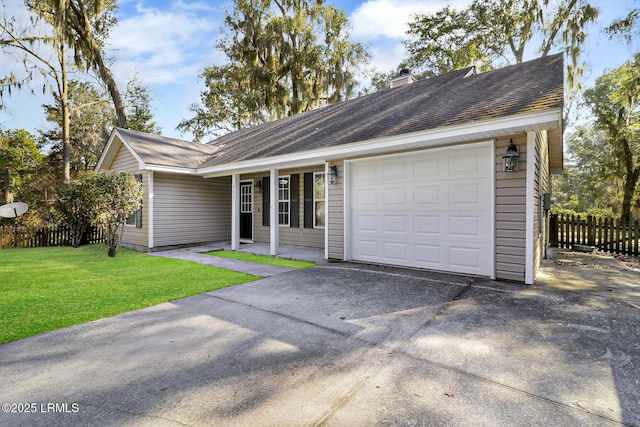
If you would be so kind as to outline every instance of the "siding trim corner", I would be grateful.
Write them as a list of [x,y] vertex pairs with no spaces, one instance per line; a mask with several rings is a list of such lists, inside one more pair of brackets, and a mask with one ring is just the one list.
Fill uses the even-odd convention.
[[526,173],[526,199],[525,254],[525,284],[529,285],[533,285],[534,281],[534,265],[535,249],[534,245],[535,223],[534,221],[535,209],[533,197],[534,193],[534,185],[536,165],[535,154],[535,132],[527,132],[527,157],[526,162],[527,166]]

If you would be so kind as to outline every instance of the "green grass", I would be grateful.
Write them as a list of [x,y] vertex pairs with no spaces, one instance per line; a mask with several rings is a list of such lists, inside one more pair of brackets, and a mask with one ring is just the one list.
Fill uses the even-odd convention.
[[302,269],[311,267],[316,265],[315,263],[306,261],[293,260],[252,254],[232,251],[226,251],[220,250],[218,251],[205,252],[205,254],[234,259],[265,264],[294,269]]
[[7,342],[77,324],[245,282],[256,280],[254,276],[185,261],[150,256],[123,248],[119,249],[116,257],[109,258],[105,244],[94,244],[78,248],[60,247],[13,249],[0,249],[0,343]]

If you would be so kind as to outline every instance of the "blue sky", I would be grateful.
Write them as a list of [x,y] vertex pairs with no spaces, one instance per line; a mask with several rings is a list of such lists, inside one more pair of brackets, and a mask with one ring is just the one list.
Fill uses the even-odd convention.
[[[148,87],[151,93],[155,118],[166,136],[191,140],[191,134],[182,134],[174,128],[180,121],[189,116],[188,106],[199,100],[199,94],[203,87],[197,76],[204,66],[223,63],[224,57],[215,49],[226,10],[232,6],[232,1],[186,0],[119,0],[118,26],[113,29],[109,42],[110,53],[116,59],[112,68],[122,87],[134,77]],[[456,7],[464,7],[470,0],[443,1],[439,0],[327,0],[327,2],[345,10],[351,22],[353,39],[367,46],[373,57],[373,66],[384,71],[394,68],[403,58],[403,41],[407,23],[415,12],[433,12],[447,4]],[[635,52],[640,51],[640,41],[628,46],[620,42],[611,42],[599,30],[614,18],[624,16],[631,8],[638,6],[638,0],[594,0],[601,9],[600,21],[590,28],[583,60],[587,62],[591,82],[605,71],[621,65]],[[47,129],[52,126],[46,121],[41,105],[53,102],[50,95],[32,95],[26,91],[16,92],[5,100],[6,110],[0,112],[0,125],[4,128],[23,128],[35,133],[39,129]],[[0,75],[13,67],[11,58],[4,56],[0,58]],[[7,10],[18,10],[21,0],[6,0]]]

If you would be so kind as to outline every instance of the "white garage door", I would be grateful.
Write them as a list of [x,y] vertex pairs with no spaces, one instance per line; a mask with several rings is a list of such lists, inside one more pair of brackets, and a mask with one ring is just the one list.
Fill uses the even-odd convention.
[[493,210],[492,167],[495,162],[492,158],[490,144],[428,150],[400,155],[353,161],[350,168],[350,200],[351,258],[362,261],[416,267],[452,272],[491,276],[493,268],[492,214]]

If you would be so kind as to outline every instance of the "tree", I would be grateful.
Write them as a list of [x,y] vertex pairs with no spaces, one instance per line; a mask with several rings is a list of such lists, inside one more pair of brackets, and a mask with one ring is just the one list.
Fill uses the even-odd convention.
[[623,181],[623,195],[621,213],[621,220],[628,221],[631,217],[631,209],[633,199],[640,174],[640,54],[636,54],[633,60],[626,63],[622,66],[603,75],[596,82],[595,87],[585,92],[585,99],[594,114],[596,126],[605,132],[618,168]]
[[129,86],[126,94],[127,114],[127,120],[128,128],[137,131],[160,135],[161,129],[153,119],[153,114],[151,108],[151,98],[148,89],[135,79]]
[[612,38],[619,38],[624,39],[627,43],[631,43],[634,33],[637,34],[640,32],[636,27],[640,18],[640,8],[635,8],[628,13],[626,17],[614,20],[604,31]]
[[11,220],[23,225],[37,227],[48,221],[49,217],[49,208],[46,202],[53,188],[51,180],[50,168],[47,156],[41,152],[41,146],[34,136],[22,129],[0,130],[0,197],[0,204],[15,201],[25,202],[29,207],[27,213],[16,220]]
[[127,121],[124,103],[120,94],[118,86],[109,67],[104,52],[104,41],[108,37],[110,28],[118,22],[114,14],[117,8],[116,0],[25,0],[25,4],[34,12],[52,26],[56,33],[64,34],[64,42],[74,49],[74,61],[77,66],[83,64],[85,69],[93,69],[107,87],[116,111],[116,123],[118,127],[127,128]]
[[569,84],[574,85],[582,72],[579,62],[579,56],[586,36],[585,27],[597,19],[599,11],[585,0],[475,0],[469,7],[460,11],[448,7],[434,14],[417,15],[408,32],[410,38],[406,43],[410,55],[409,62],[441,73],[468,66],[475,60],[483,67],[491,67],[501,58],[509,62],[521,63],[524,59],[525,49],[535,42],[539,42],[537,50],[541,56],[547,56],[553,48],[565,51],[570,59],[567,66]]
[[[68,102],[69,75],[78,71],[85,71],[89,68],[95,69],[108,87],[119,117],[119,125],[126,127],[126,118],[117,87],[102,55],[102,46],[101,37],[106,37],[109,28],[115,21],[112,15],[115,8],[115,0],[26,0],[25,5],[34,14],[29,25],[20,27],[15,18],[5,16],[0,23],[2,34],[0,44],[5,51],[20,52],[23,56],[20,60],[25,68],[25,79],[17,79],[13,73],[3,79],[3,85],[19,87],[27,80],[39,74],[48,79],[52,79],[55,85],[49,90],[57,96],[62,124],[63,169],[62,174],[62,183],[70,183],[71,146],[69,128],[71,118]],[[39,23],[46,23],[50,33],[36,32],[42,27]],[[54,56],[48,55],[53,50]],[[43,91],[48,90],[45,84]]]
[[15,195],[17,200],[27,200],[29,194],[27,185],[38,173],[40,165],[45,157],[41,152],[33,137],[26,130],[0,130],[0,172],[2,172],[4,185],[2,203],[12,203]]
[[597,129],[593,122],[579,127],[565,136],[566,161],[563,175],[552,175],[554,194],[557,199],[554,209],[566,209],[582,213],[588,213],[596,211],[604,211],[619,215],[621,209],[622,189],[619,177],[619,169],[606,133],[602,129]]
[[58,221],[69,226],[71,237],[71,245],[76,248],[80,246],[83,237],[87,229],[95,218],[95,205],[96,191],[95,182],[89,175],[85,175],[79,177],[67,185],[62,185],[57,188],[53,206],[54,216]]
[[[69,134],[69,140],[71,148],[70,161],[70,170],[75,173],[81,170],[93,169],[107,141],[114,122],[114,112],[105,94],[101,93],[91,84],[87,82],[70,81],[68,85],[67,107],[70,113]],[[48,145],[52,145],[50,155],[54,157],[60,157],[61,153],[63,126],[61,112],[62,111],[60,97],[54,94],[55,105],[43,105],[49,122],[55,123],[57,127],[50,131],[42,132],[43,138]]]
[[116,256],[126,220],[133,215],[141,206],[143,194],[142,184],[129,172],[119,171],[100,171],[87,174],[87,179],[95,190],[94,206],[95,220],[105,227],[105,237],[108,249],[108,255],[112,257]]
[[474,8],[469,8],[459,11],[449,6],[447,6],[433,14],[427,14],[417,15],[414,21],[409,23],[408,35],[412,37],[404,42],[409,55],[408,64],[416,75],[423,77],[432,77],[475,64],[482,69],[490,69],[500,47],[490,45],[490,38],[483,36],[487,31],[486,27],[488,23],[479,21],[482,16],[476,16]]
[[225,35],[219,47],[228,59],[228,65],[207,67],[202,74],[207,89],[201,93],[201,105],[191,105],[190,110],[195,116],[180,123],[177,129],[193,132],[197,141],[207,134],[215,134],[295,114],[350,97],[357,83],[353,73],[369,59],[363,45],[350,41],[347,19],[343,10],[324,5],[324,0],[234,0],[235,10],[226,16],[225,23],[229,33]]

